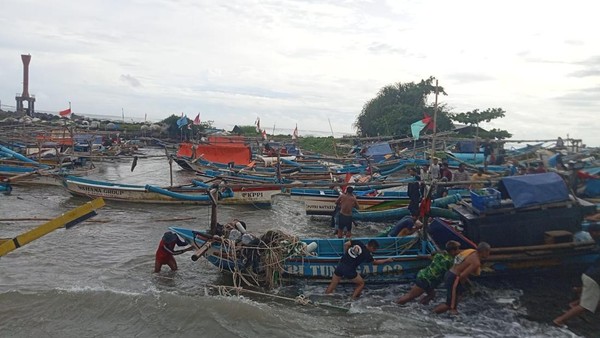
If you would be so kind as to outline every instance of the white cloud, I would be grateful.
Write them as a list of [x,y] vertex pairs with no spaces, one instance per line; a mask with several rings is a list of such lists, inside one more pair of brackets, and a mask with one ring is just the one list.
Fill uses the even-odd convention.
[[510,130],[517,138],[550,138],[567,135],[582,138],[588,145],[600,145],[600,135],[590,126],[599,107],[597,97],[600,49],[595,36],[600,27],[593,10],[581,10],[585,2],[499,1],[422,1],[348,0],[330,1],[260,0],[200,1],[194,0],[66,1],[4,0],[0,18],[0,77],[0,98],[5,106],[21,90],[22,72],[19,54],[31,53],[30,93],[35,94],[38,110],[59,111],[71,100],[75,112],[95,114],[119,115],[122,107],[127,115],[160,119],[174,113],[186,112],[190,117],[201,111],[203,120],[214,120],[217,126],[229,128],[236,124],[252,125],[257,115],[264,124],[291,131],[297,122],[300,130],[329,132],[328,118],[336,133],[349,133],[365,102],[374,97],[381,87],[397,82],[417,82],[430,76],[436,76],[449,95],[440,98],[457,112],[499,106],[508,112],[505,118],[489,125]]

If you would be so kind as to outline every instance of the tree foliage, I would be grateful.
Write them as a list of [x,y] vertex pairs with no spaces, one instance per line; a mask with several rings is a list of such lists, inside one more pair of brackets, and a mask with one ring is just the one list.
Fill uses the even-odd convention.
[[[506,112],[500,108],[489,108],[480,112],[479,108],[472,111],[461,113],[450,114],[450,118],[455,121],[461,123],[473,126],[479,127],[480,124],[484,122],[490,122],[495,119],[502,118],[504,117]],[[509,131],[494,128],[478,136],[487,138],[491,138],[502,139],[509,138],[513,135],[508,132]]]
[[[424,114],[434,117],[434,105],[428,102],[428,97],[435,92],[434,78],[431,77],[418,83],[398,83],[384,87],[378,92],[377,96],[366,103],[354,124],[360,136],[376,136],[410,135],[410,125],[415,122],[424,118]],[[445,105],[438,105],[437,126],[438,131],[450,130],[452,126]],[[447,95],[442,87],[438,85],[438,94]]]
[[178,139],[185,138],[183,139],[193,138],[207,129],[212,127],[213,121],[204,121],[199,124],[201,125],[193,125],[191,120],[188,117],[188,123],[192,129],[190,129],[186,126],[179,128],[177,122],[181,117],[174,114],[159,122],[168,126],[167,133],[169,137],[174,139]]

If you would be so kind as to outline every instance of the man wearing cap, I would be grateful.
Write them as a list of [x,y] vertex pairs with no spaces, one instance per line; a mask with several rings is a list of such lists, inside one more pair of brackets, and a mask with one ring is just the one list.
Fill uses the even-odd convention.
[[402,305],[420,296],[424,293],[427,295],[420,300],[420,304],[428,304],[431,300],[435,298],[435,288],[442,282],[447,271],[453,266],[454,258],[460,251],[460,243],[456,241],[450,240],[445,244],[446,250],[438,253],[434,255],[431,263],[425,268],[419,271],[414,285],[409,292],[398,299],[397,303]]
[[[583,285],[580,298],[579,300],[571,304],[571,308],[566,312],[553,320],[554,325],[561,327],[566,327],[565,322],[570,319],[583,313],[587,310],[594,313],[598,307],[600,300],[600,258],[597,258],[595,262],[583,273],[581,277]],[[592,237],[597,241],[600,240],[600,224],[594,223],[589,226],[588,231]]]
[[372,255],[379,247],[379,243],[375,240],[370,240],[366,246],[361,241],[355,240],[344,242],[343,250],[343,254],[338,265],[335,270],[331,281],[326,291],[326,295],[334,292],[338,284],[342,278],[350,279],[357,285],[352,295],[352,299],[358,298],[364,287],[365,283],[363,279],[357,271],[358,266],[364,263],[371,263],[374,265],[384,264],[392,261],[392,258],[375,260]]
[[336,201],[336,205],[339,205],[339,209],[337,237],[342,239],[344,230],[346,231],[346,237],[351,238],[352,222],[352,208],[359,208],[357,200],[353,193],[354,187],[347,187],[346,192],[340,195]]

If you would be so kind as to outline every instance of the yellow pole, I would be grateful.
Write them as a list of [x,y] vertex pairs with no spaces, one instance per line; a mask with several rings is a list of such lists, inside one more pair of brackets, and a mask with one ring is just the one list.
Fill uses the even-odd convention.
[[66,225],[73,225],[73,223],[81,221],[88,217],[96,210],[104,206],[105,204],[103,198],[97,198],[83,205],[69,211],[43,224],[12,239],[5,239],[0,242],[0,257],[45,235],[57,229]]

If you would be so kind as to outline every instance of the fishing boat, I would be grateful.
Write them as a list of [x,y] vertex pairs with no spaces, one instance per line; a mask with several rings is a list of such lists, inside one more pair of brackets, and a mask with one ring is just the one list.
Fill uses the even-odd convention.
[[[291,189],[291,195],[293,200],[303,201],[305,204],[305,210],[307,215],[332,215],[335,209],[335,202],[339,196],[339,191],[331,189],[304,189],[298,188],[296,189]],[[373,189],[368,191],[354,191],[356,193],[360,211],[377,211],[402,207],[408,205],[410,201],[405,191],[378,191]]]
[[[277,278],[288,279],[304,279],[319,282],[329,282],[343,254],[343,246],[347,239],[317,238],[305,238],[299,239],[292,236],[282,236],[277,232],[271,231],[245,245],[225,237],[215,237],[207,232],[175,227],[168,228],[177,234],[188,243],[196,247],[198,252],[191,259],[203,256],[211,263],[229,273],[255,275],[277,273]],[[433,243],[415,236],[393,238],[375,237],[354,238],[366,244],[373,239],[379,243],[379,248],[374,255],[375,259],[393,258],[391,262],[379,265],[363,264],[358,268],[362,277],[371,282],[400,282],[414,279],[418,271],[429,264],[431,255],[436,249]],[[264,261],[273,255],[280,261],[276,265],[280,267],[275,271],[265,271],[265,267],[270,265]]]
[[[170,187],[161,187],[150,185],[137,185],[112,183],[71,176],[66,176],[64,180],[64,187],[73,195],[93,198],[100,197],[110,201],[122,201],[134,203],[197,204],[206,205],[211,204],[206,187],[193,185]],[[221,189],[220,194],[222,199],[221,204],[240,205],[270,206],[272,197],[282,192],[278,185],[266,185],[264,186],[247,188],[238,186],[234,189]]]
[[584,216],[596,213],[596,205],[570,195],[563,180],[555,172],[529,175],[508,177],[501,179],[498,190],[487,187],[487,193],[480,190],[473,191],[470,203],[462,200],[451,207],[460,219],[460,224],[454,224],[442,219],[437,219],[429,225],[429,232],[434,242],[440,245],[451,239],[459,241],[463,248],[474,248],[478,242],[488,242],[492,247],[491,254],[483,269],[483,276],[529,273],[547,270],[557,271],[576,270],[581,271],[600,255],[594,240],[581,235]]

